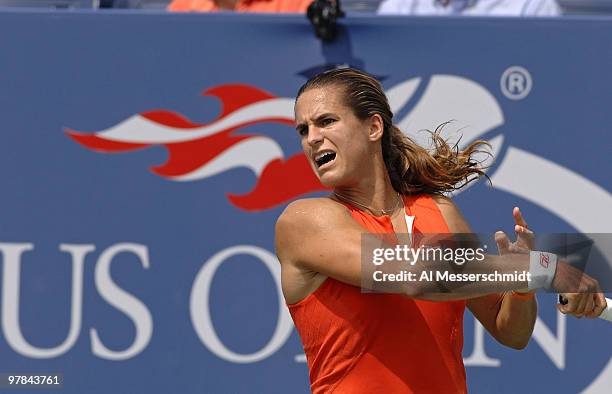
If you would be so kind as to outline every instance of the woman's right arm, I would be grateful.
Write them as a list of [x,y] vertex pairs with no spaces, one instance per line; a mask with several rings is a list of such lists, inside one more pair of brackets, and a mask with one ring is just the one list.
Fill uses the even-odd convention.
[[[309,270],[355,286],[386,292],[400,293],[416,298],[439,301],[446,300],[475,298],[483,294],[522,289],[528,286],[527,281],[500,281],[496,282],[478,281],[457,284],[456,282],[441,280],[425,280],[386,282],[382,285],[372,280],[374,271],[382,271],[388,274],[393,274],[401,270],[412,273],[415,278],[420,278],[423,271],[438,271],[453,270],[457,268],[452,262],[440,261],[417,261],[413,266],[402,261],[390,262],[376,266],[366,259],[362,262],[362,234],[367,232],[353,219],[345,207],[327,198],[298,200],[290,204],[281,215],[276,224],[276,251],[282,265],[289,264],[303,270]],[[529,271],[529,254],[507,254],[503,256],[486,255],[484,261],[462,267],[464,273],[486,274],[496,271],[500,274]],[[559,262],[553,286],[558,289],[570,285],[576,290],[592,292],[597,292],[597,282],[585,275],[577,275],[573,268]],[[381,239],[380,247],[392,248],[395,246],[384,244]]]

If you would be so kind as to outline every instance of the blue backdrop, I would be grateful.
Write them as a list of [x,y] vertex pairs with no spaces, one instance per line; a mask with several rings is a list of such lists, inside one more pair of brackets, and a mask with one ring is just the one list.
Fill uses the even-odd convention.
[[[0,200],[1,305],[0,372],[63,372],[65,393],[295,393],[308,391],[307,369],[298,338],[279,296],[278,270],[273,253],[273,223],[290,200],[321,191],[305,167],[292,121],[292,97],[308,76],[328,67],[345,64],[363,68],[381,78],[396,113],[396,123],[421,142],[422,130],[452,119],[446,134],[464,133],[463,143],[476,138],[490,139],[497,157],[488,171],[493,187],[481,181],[454,197],[475,231],[512,230],[512,206],[519,205],[535,232],[610,232],[612,216],[610,162],[612,111],[612,24],[610,19],[549,20],[404,18],[355,16],[343,21],[337,41],[321,45],[302,16],[184,15],[124,13],[0,12],[1,195]],[[466,314],[464,355],[471,392],[605,393],[612,384],[611,343],[606,322],[578,320],[557,314],[551,295],[541,295],[539,317],[533,339],[523,352],[500,347]]]

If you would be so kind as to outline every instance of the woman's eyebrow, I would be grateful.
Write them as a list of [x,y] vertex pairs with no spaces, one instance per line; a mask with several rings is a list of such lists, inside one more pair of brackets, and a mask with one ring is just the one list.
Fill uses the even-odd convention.
[[[326,118],[331,117],[337,117],[339,116],[334,113],[330,112],[325,112],[325,113],[318,115],[317,115],[312,118],[314,122],[318,123],[319,122],[320,122]],[[306,121],[305,121],[296,122],[295,128],[298,130],[302,127],[307,127],[308,122]]]
[[323,120],[323,119],[331,116],[332,117],[336,116],[335,114],[328,112],[317,116],[315,119],[317,121]]
[[[315,122],[318,122],[328,117],[333,117],[337,116],[335,114],[330,112],[327,112],[316,116],[314,119]],[[296,122],[296,124],[295,128],[298,129],[301,127],[305,127],[307,124],[307,122]]]

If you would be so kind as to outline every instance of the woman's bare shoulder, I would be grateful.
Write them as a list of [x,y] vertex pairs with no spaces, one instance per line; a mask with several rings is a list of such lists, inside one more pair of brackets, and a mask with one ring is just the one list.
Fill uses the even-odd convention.
[[301,199],[294,201],[288,205],[278,218],[277,223],[277,231],[279,226],[284,227],[288,226],[291,227],[318,224],[315,222],[328,222],[332,221],[339,216],[344,216],[349,212],[345,206],[330,198],[324,197],[314,198]]
[[275,240],[277,255],[281,261],[299,259],[304,258],[303,254],[313,252],[309,247],[309,251],[301,250],[307,246],[311,247],[323,241],[334,239],[345,229],[349,229],[353,225],[353,221],[347,208],[338,202],[329,198],[310,198],[297,200],[288,205],[276,222],[275,233]]
[[432,197],[445,220],[449,229],[453,233],[470,233],[471,231],[470,227],[457,206],[451,198],[443,195],[432,195]]

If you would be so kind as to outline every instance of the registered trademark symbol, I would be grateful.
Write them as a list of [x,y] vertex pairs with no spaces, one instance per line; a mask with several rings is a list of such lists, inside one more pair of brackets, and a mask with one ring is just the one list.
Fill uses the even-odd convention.
[[500,84],[502,92],[508,99],[515,100],[520,100],[525,98],[530,93],[532,86],[532,79],[530,73],[524,68],[520,66],[513,66],[505,70],[501,77]]

